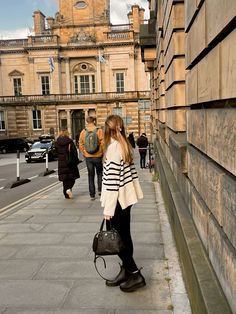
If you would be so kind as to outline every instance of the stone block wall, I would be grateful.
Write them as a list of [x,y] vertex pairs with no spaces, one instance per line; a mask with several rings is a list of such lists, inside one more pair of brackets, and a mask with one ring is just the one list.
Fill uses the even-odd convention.
[[156,1],[157,7],[157,56],[154,64],[153,85],[155,90],[152,101],[157,112],[156,116],[157,138],[172,171],[182,196],[187,206],[206,251],[207,255],[223,289],[233,313],[236,313],[236,239],[235,235],[236,225],[236,78],[236,0],[205,0],[167,1]]

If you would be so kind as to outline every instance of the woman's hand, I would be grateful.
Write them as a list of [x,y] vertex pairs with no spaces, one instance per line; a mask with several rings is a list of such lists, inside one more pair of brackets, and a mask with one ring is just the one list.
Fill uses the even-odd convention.
[[110,220],[112,217],[113,216],[105,215],[104,216],[105,221],[106,220]]

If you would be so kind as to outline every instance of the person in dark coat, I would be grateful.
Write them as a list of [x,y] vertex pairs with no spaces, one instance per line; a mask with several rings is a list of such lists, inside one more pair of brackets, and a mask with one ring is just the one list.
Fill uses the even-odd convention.
[[69,167],[67,163],[68,161],[68,155],[69,149],[71,150],[74,155],[78,158],[78,154],[77,149],[69,135],[68,131],[64,129],[63,128],[60,132],[59,136],[56,141],[55,145],[57,150],[58,156],[58,173],[59,181],[63,181],[63,193],[66,199],[72,198],[73,197],[72,193],[72,189],[75,183],[75,180],[80,177],[79,171],[77,165],[71,166]]
[[148,140],[145,133],[142,133],[140,137],[137,140],[137,146],[139,147],[140,161],[140,166],[142,169],[146,167],[146,159],[148,143]]
[[135,146],[135,141],[134,137],[133,132],[131,132],[128,137],[128,139],[132,147],[135,148],[136,144]]

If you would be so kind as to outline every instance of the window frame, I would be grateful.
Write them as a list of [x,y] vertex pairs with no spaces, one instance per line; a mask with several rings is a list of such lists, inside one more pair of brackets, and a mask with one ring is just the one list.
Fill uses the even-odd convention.
[[[47,96],[45,95],[49,95],[51,94],[50,87],[50,75],[45,74],[41,74],[43,75],[40,75],[41,89],[41,94]],[[43,82],[44,79],[48,80],[47,82]]]
[[116,92],[119,93],[124,93],[125,89],[124,88],[125,83],[124,76],[125,78],[124,72],[116,72]]
[[96,93],[95,75],[93,74],[77,74],[79,75],[74,75],[74,86],[75,94],[89,94]]
[[20,77],[13,77],[13,90],[14,96],[21,96],[22,94],[22,78]]
[[[42,128],[42,115],[41,110],[35,109],[33,109],[32,112],[32,126],[33,130],[41,130]],[[35,113],[35,117],[34,115]]]
[[6,129],[5,116],[5,112],[2,110],[0,110],[0,131],[5,131]]

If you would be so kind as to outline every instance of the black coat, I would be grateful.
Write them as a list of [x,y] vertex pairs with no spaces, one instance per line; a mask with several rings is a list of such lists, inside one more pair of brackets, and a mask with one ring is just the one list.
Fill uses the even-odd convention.
[[137,140],[137,144],[139,148],[139,152],[145,152],[147,148],[148,144],[148,140],[147,137],[142,134]]
[[130,133],[128,137],[128,139],[132,147],[135,148],[136,144],[135,146],[135,141],[133,133]]
[[72,151],[73,149],[74,154],[78,156],[77,150],[71,138],[63,136],[59,136],[56,141],[55,145],[57,150],[58,156],[58,173],[59,181],[63,181],[72,179],[73,180],[74,180],[80,177],[78,167],[76,166],[72,168],[67,166],[68,154],[68,148],[70,143],[71,149]]

